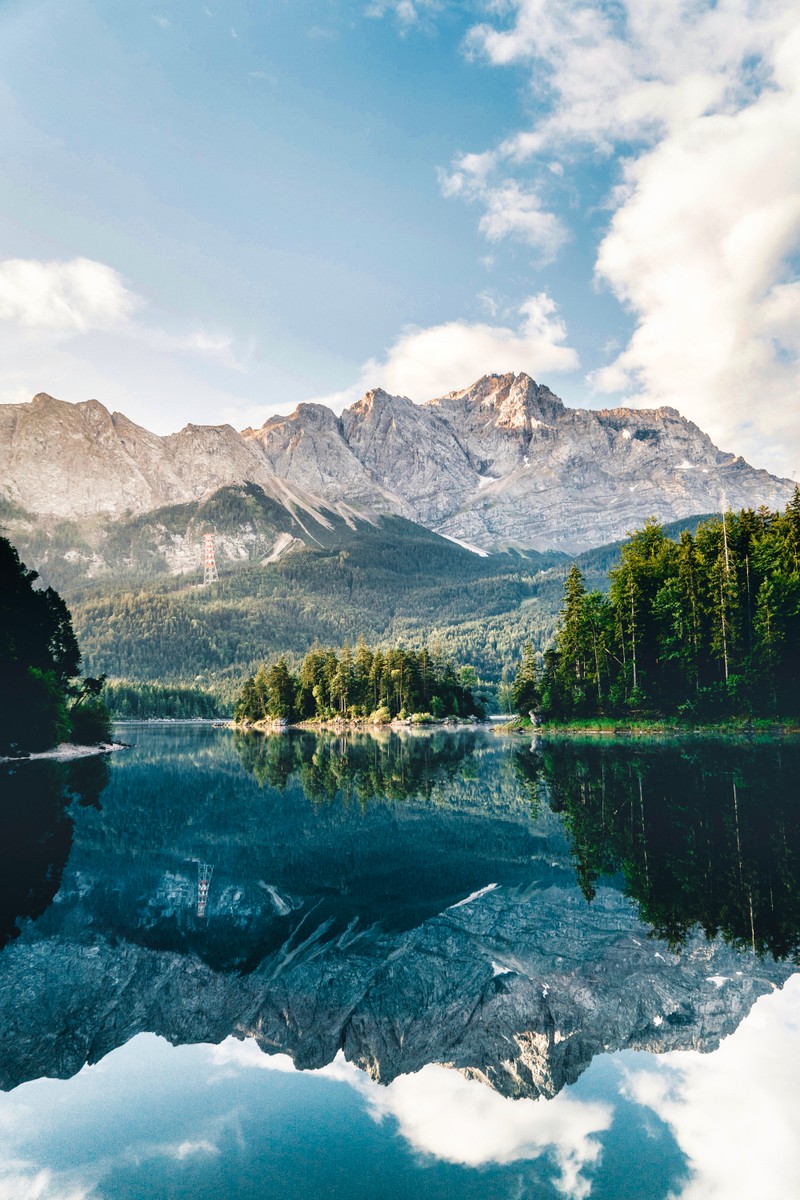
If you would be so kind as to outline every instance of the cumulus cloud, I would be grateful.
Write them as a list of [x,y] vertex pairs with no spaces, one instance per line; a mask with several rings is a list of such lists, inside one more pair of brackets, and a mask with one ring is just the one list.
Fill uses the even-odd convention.
[[[146,320],[146,302],[117,270],[101,262],[81,257],[68,260],[44,261],[18,258],[0,262],[0,403],[26,401],[34,392],[48,388],[47,379],[53,379],[56,393],[72,389],[76,376],[86,377],[89,395],[98,391],[94,383],[104,376],[103,360],[122,362],[122,346],[135,356],[150,352],[163,362],[165,358],[196,357],[240,373],[247,369],[254,346],[239,347],[228,333],[205,329],[165,330]],[[80,366],[81,347],[88,349],[87,361]]]
[[567,344],[567,329],[551,297],[543,292],[527,298],[516,312],[516,323],[504,325],[458,320],[423,328],[408,328],[396,339],[382,359],[370,359],[362,368],[359,380],[350,388],[318,399],[338,409],[359,398],[367,389],[378,386],[393,394],[404,395],[419,403],[467,386],[485,374],[524,371],[538,377],[574,370],[579,362],[576,351]]
[[85,258],[76,258],[68,261],[46,261],[13,259],[0,262],[0,321],[11,321],[30,329],[68,333],[119,327],[144,305],[142,299],[130,290],[119,272],[102,263]]
[[496,242],[511,236],[537,249],[540,266],[553,261],[567,238],[567,231],[562,221],[553,213],[543,208],[541,197],[534,189],[520,185],[515,179],[506,179],[493,183],[489,183],[494,163],[494,155],[468,155],[458,161],[454,170],[448,174],[440,173],[442,190],[446,196],[461,196],[473,203],[477,203],[485,210],[479,222],[479,229],[490,242]]
[[678,1194],[678,1200],[749,1200],[753,1197],[800,1195],[800,1146],[796,1134],[796,1116],[800,1102],[800,1082],[796,1068],[796,1053],[800,1038],[800,975],[788,980],[782,992],[761,998],[736,1032],[712,1056],[689,1052],[665,1054],[655,1069],[631,1073],[627,1086],[631,1098],[653,1110],[670,1128],[688,1161],[690,1176]]
[[643,404],[671,403],[709,430],[726,448],[744,448],[762,464],[791,475],[800,472],[800,415],[796,401],[800,377],[800,287],[795,260],[800,242],[800,159],[794,151],[800,132],[800,12],[793,0],[730,0],[717,4],[688,0],[666,5],[650,0],[625,0],[614,6],[583,0],[509,0],[485,5],[490,18],[472,28],[465,43],[469,54],[495,65],[528,64],[535,121],[496,146],[461,156],[442,178],[443,190],[483,206],[481,228],[488,240],[520,235],[553,257],[567,236],[558,212],[548,212],[547,188],[568,185],[574,166],[604,158],[617,170],[617,183],[608,198],[609,223],[598,245],[595,276],[633,315],[635,326],[629,344],[592,379],[597,388]]
[[[360,1093],[375,1120],[390,1118],[397,1122],[399,1133],[415,1151],[445,1161],[471,1167],[533,1160],[548,1156],[553,1160],[557,1173],[552,1181],[558,1192],[575,1200],[582,1200],[590,1194],[592,1184],[585,1172],[599,1163],[602,1148],[597,1136],[610,1127],[613,1113],[610,1105],[576,1100],[563,1093],[552,1100],[509,1100],[479,1081],[469,1080],[453,1070],[432,1063],[414,1074],[399,1076],[387,1086],[377,1084],[339,1053],[333,1063],[313,1073],[345,1083]],[[212,1061],[224,1070],[250,1068],[285,1072],[296,1070],[287,1055],[265,1055],[254,1042],[229,1039],[211,1050]]]
[[97,1194],[92,1183],[86,1184],[75,1182],[62,1174],[38,1167],[34,1164],[24,1161],[7,1160],[0,1165],[0,1200],[89,1200]]
[[558,1173],[552,1182],[559,1192],[576,1200],[589,1196],[592,1184],[584,1172],[599,1163],[601,1148],[597,1135],[609,1128],[613,1114],[609,1105],[574,1100],[564,1093],[552,1100],[509,1100],[478,1081],[469,1081],[455,1071],[433,1064],[412,1075],[401,1076],[382,1090],[373,1085],[364,1092],[375,1116],[395,1118],[400,1133],[415,1150],[445,1161],[473,1167],[537,1159],[546,1154],[553,1157]]
[[797,94],[769,91],[741,113],[702,116],[626,168],[626,180],[632,192],[616,213],[598,252],[597,274],[638,316],[630,344],[594,379],[601,390],[639,389],[647,402],[670,403],[686,410],[720,442],[734,439],[743,420],[757,426],[761,452],[780,464],[787,441],[792,448],[783,465],[787,472],[800,470],[800,410],[795,399],[800,378],[800,282],[784,278],[800,232],[800,158],[785,147],[800,144],[800,105]]

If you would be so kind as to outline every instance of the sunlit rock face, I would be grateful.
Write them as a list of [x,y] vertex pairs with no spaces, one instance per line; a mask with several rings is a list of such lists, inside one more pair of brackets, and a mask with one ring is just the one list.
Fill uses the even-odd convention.
[[618,539],[652,515],[665,522],[726,507],[783,506],[790,497],[793,484],[754,469],[732,454],[721,452],[700,429],[671,408],[594,410],[567,408],[555,394],[523,373],[485,376],[470,387],[420,406],[375,389],[341,415],[334,432],[306,416],[306,405],[287,418],[272,418],[261,431],[245,430],[244,438],[258,441],[276,472],[297,484],[305,481],[308,461],[327,464],[324,478],[318,474],[307,485],[332,501],[346,498],[353,487],[359,499],[381,511],[399,512],[437,531],[487,550],[523,548],[576,550]]
[[281,503],[296,501],[303,508],[303,497],[279,481],[265,458],[230,425],[206,426],[189,424],[179,432],[162,438],[149,432],[119,413],[111,413],[95,399],[73,405],[41,393],[28,404],[0,405],[0,492],[3,498],[33,515],[72,519],[139,514],[165,506],[197,500],[226,485],[249,481],[260,485],[268,495]]
[[[746,1015],[756,998],[782,983],[794,969],[696,935],[677,953],[649,935],[633,904],[616,886],[600,885],[590,905],[577,885],[565,827],[545,802],[531,812],[531,797],[503,748],[474,734],[459,742],[299,740],[295,765],[282,770],[282,783],[259,787],[262,765],[245,774],[229,739],[199,730],[181,735],[150,731],[129,762],[117,757],[99,807],[76,812],[74,839],[55,902],[0,954],[0,1082],[5,1089],[44,1075],[66,1078],[142,1031],[159,1033],[174,1043],[219,1042],[228,1036],[254,1037],[265,1052],[287,1051],[300,1068],[322,1067],[343,1050],[345,1057],[384,1083],[433,1062],[451,1066],[509,1096],[552,1096],[579,1076],[596,1054],[615,1049],[713,1049]],[[199,860],[213,865],[206,911],[198,917]],[[364,793],[366,770],[382,780],[381,789]]]
[[310,508],[345,503],[362,512],[397,514],[485,550],[520,548],[576,550],[618,539],[652,515],[664,522],[729,507],[784,507],[793,485],[718,449],[702,431],[672,408],[595,410],[567,408],[557,396],[525,374],[487,375],[468,388],[420,405],[377,388],[338,416],[321,404],[301,404],[291,415],[270,416],[261,428],[237,432],[230,426],[189,426],[168,437],[155,436],[94,400],[72,405],[40,393],[30,404],[0,405],[0,474],[3,497],[32,514],[66,518],[143,513],[164,505],[195,501],[228,484],[256,483],[277,500]]

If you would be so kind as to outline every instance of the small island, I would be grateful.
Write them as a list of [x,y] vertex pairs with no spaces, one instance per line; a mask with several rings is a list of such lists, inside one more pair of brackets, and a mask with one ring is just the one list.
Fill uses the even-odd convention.
[[473,722],[485,717],[485,706],[479,694],[477,672],[470,666],[458,667],[438,650],[412,650],[399,647],[372,650],[360,639],[354,651],[347,644],[338,652],[315,645],[305,656],[296,675],[292,672],[284,656],[246,680],[234,706],[234,725],[268,730],[293,725],[380,726],[398,722],[421,726],[441,722]]

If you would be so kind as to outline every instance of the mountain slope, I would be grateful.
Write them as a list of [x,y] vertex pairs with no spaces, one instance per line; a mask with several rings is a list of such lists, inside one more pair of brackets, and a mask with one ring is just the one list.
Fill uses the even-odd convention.
[[[563,595],[563,583],[570,559],[556,552],[480,556],[400,517],[347,518],[331,510],[320,511],[324,524],[303,514],[302,524],[255,485],[223,488],[208,499],[98,526],[63,522],[54,534],[36,526],[27,539],[21,522],[14,537],[24,559],[69,600],[88,673],[170,684],[202,684],[227,699],[260,662],[285,652],[296,661],[315,640],[335,646],[363,635],[371,643],[437,644],[460,663],[473,663],[482,679],[499,681],[505,668],[513,668],[526,641],[542,649],[552,636]],[[618,543],[582,554],[578,559],[589,587],[606,587],[606,572],[620,554]],[[201,533],[215,528],[220,584],[202,586]],[[666,528],[673,537],[693,519]]]
[[199,500],[227,484],[256,483],[277,503],[316,515],[321,502],[300,487],[291,487],[277,477],[263,455],[230,425],[204,426],[190,424],[177,433],[160,438],[118,413],[111,413],[95,399],[72,405],[40,392],[29,404],[0,405],[0,476],[3,498],[40,518],[67,519],[137,515],[170,505]]

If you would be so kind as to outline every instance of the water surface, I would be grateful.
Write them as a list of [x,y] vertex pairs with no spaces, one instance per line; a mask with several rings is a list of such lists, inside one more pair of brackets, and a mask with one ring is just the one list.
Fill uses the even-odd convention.
[[[796,745],[680,748],[552,743],[535,749],[482,731],[408,736],[237,736],[204,725],[126,728],[134,747],[107,762],[19,765],[1,778],[4,864],[0,908],[0,1130],[0,1196],[335,1196],[778,1196],[799,1190],[797,1122],[800,988],[797,975],[800,756]],[[758,1180],[746,1164],[755,1138],[762,1148]]]

